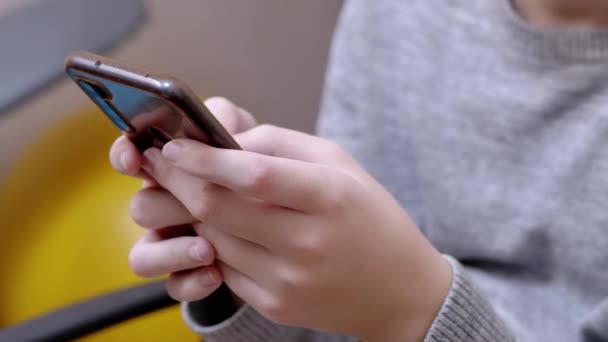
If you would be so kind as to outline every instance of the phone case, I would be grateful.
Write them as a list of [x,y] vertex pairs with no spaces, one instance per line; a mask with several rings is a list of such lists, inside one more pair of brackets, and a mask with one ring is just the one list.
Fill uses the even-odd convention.
[[189,138],[202,141],[214,147],[240,149],[238,144],[194,93],[187,84],[170,75],[146,72],[136,67],[84,51],[71,53],[66,59],[65,64],[66,72],[76,83],[118,127],[126,135],[132,140],[141,151],[153,146],[161,148],[165,143],[174,138]]

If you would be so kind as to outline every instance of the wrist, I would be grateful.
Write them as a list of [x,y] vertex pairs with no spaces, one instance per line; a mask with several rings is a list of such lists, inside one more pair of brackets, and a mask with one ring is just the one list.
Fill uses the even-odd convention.
[[[392,311],[386,316],[380,317],[369,324],[374,328],[357,336],[364,342],[423,341],[442,306],[449,292],[452,282],[452,269],[450,263],[439,253],[433,249],[434,255],[430,261],[425,262],[428,272],[420,278],[419,286],[415,286],[422,291],[415,293],[404,293],[404,297],[411,299],[403,301],[400,309]],[[407,292],[406,288],[411,288],[411,286],[406,286],[403,291]]]

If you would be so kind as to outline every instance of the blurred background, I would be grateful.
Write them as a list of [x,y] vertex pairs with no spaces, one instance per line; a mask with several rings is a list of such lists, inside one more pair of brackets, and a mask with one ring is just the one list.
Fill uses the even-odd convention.
[[[115,175],[107,164],[107,150],[117,131],[93,106],[82,92],[63,73],[63,58],[70,50],[87,49],[157,71],[167,72],[184,80],[203,96],[221,95],[229,98],[251,112],[261,121],[311,132],[314,128],[331,36],[341,4],[340,0],[287,1],[283,0],[185,0],[173,1],[151,0],[1,0],[0,5],[0,217],[0,245],[4,258],[0,265],[4,281],[0,288],[0,329],[64,305],[141,281],[130,274],[126,261],[129,247],[140,233],[128,217],[128,200],[139,187],[138,182]],[[183,328],[177,311],[173,310],[137,327],[130,323],[90,340],[121,340],[141,337],[143,332],[166,327]],[[161,340],[174,335],[169,328],[169,336],[156,331],[145,336],[146,340]]]

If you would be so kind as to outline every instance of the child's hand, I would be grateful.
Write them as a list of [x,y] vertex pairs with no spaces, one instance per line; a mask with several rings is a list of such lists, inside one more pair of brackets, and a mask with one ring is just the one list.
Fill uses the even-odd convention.
[[[187,301],[201,299],[212,293],[222,283],[221,274],[214,264],[215,254],[214,250],[207,240],[195,234],[190,225],[196,221],[178,200],[167,191],[159,187],[155,180],[141,169],[143,157],[132,143],[123,136],[116,140],[110,152],[110,160],[115,169],[124,174],[144,178],[144,187],[134,198],[131,203],[131,215],[140,226],[149,229],[143,238],[132,248],[129,259],[133,272],[144,277],[155,277],[170,274],[167,284],[169,294],[174,298]],[[237,133],[255,126],[255,120],[250,114],[222,98],[212,98],[204,102],[207,106],[230,133]]]
[[[422,340],[449,289],[451,281],[450,266],[423,236],[394,198],[356,163],[351,157],[335,144],[310,135],[266,125],[262,125],[234,136],[245,151],[217,149],[192,140],[176,140],[167,144],[163,150],[150,149],[145,152],[144,170],[174,196],[193,217],[181,221],[201,221],[193,227],[214,246],[222,277],[232,290],[264,316],[279,323],[350,334],[369,341]],[[173,295],[182,300],[200,297],[201,283],[189,282],[186,277]],[[164,250],[155,246],[158,257],[175,260],[185,247],[171,246]],[[189,215],[166,194],[168,206],[185,218]]]

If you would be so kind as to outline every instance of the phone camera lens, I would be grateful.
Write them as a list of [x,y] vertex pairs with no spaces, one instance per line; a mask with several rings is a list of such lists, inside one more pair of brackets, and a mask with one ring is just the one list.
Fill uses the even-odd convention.
[[85,88],[89,88],[93,91],[102,99],[106,100],[110,100],[112,99],[112,95],[108,90],[104,89],[104,87],[98,85],[92,82],[89,82],[84,80],[80,80],[79,82],[86,85]]

